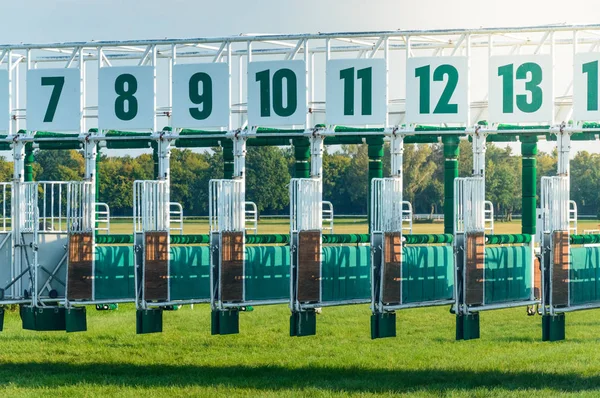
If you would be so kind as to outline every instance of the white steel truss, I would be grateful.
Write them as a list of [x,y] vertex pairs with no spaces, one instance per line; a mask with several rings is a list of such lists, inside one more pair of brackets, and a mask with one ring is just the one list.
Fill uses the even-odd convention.
[[388,111],[386,127],[403,124],[406,99],[402,77],[398,77],[398,71],[402,70],[407,58],[422,56],[466,56],[472,69],[470,87],[477,89],[471,94],[469,125],[487,118],[487,84],[482,84],[485,77],[475,72],[484,69],[489,55],[526,54],[550,54],[553,58],[555,73],[554,113],[556,122],[570,120],[572,115],[572,81],[564,69],[572,66],[573,53],[597,51],[600,44],[600,24],[580,25],[555,24],[551,25],[504,28],[376,31],[306,34],[243,35],[228,37],[148,40],[74,42],[39,44],[0,45],[0,68],[9,70],[10,134],[26,127],[25,90],[21,77],[28,69],[59,68],[74,68],[79,70],[81,78],[81,132],[95,126],[99,105],[92,94],[97,90],[95,77],[99,67],[151,65],[155,67],[156,99],[155,112],[156,118],[155,129],[169,125],[172,103],[172,69],[175,64],[196,62],[227,63],[230,74],[230,130],[245,127],[247,100],[245,70],[249,61],[303,59],[307,66],[307,96],[308,108],[307,125],[312,126],[323,121],[324,114],[324,91],[315,83],[323,77],[325,60],[332,58],[383,58],[387,63],[388,83],[398,78],[398,84],[388,84]]

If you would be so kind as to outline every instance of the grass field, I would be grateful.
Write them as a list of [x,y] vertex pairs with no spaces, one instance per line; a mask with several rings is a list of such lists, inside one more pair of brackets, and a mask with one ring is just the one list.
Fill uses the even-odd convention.
[[[255,308],[254,312],[240,313],[240,335],[210,336],[210,308],[205,304],[164,314],[164,334],[135,335],[135,313],[132,305],[121,305],[118,311],[100,312],[88,307],[88,332],[71,334],[60,332],[34,332],[22,330],[17,312],[7,313],[4,330],[0,335],[0,396],[59,396],[142,397],[165,396],[371,396],[375,395],[499,397],[524,396],[600,396],[600,319],[598,310],[567,314],[567,341],[553,343],[541,342],[541,316],[527,317],[524,308],[485,312],[481,316],[481,340],[454,341],[454,318],[445,307],[404,310],[398,313],[397,338],[370,340],[369,321],[370,311],[367,305],[327,308],[318,316],[317,336],[289,338],[289,309],[284,305]],[[286,222],[261,222],[260,232],[286,232]],[[336,232],[366,232],[366,223],[336,224]],[[497,223],[497,232],[519,232],[519,223]],[[441,226],[419,224],[414,232],[441,232]],[[186,225],[186,233],[206,232],[206,224]],[[579,225],[583,229],[596,228],[598,221]]]
[[[342,234],[349,233],[368,233],[368,227],[367,220],[363,218],[361,219],[339,219],[335,221],[334,232]],[[274,219],[268,218],[260,221],[258,225],[258,233],[280,233],[284,234],[289,233],[289,223],[288,219]],[[443,233],[443,223],[439,222],[433,223],[417,223],[413,224],[413,233],[417,234],[432,233],[439,234]],[[195,220],[190,222],[184,222],[184,234],[204,234],[208,233],[208,222],[205,220]],[[498,234],[515,233],[520,233],[521,229],[520,220],[509,222],[496,222],[494,228],[494,233]],[[111,222],[111,233],[132,233],[133,229],[131,220],[116,220]],[[584,230],[600,229],[600,220],[582,220],[578,222],[578,232],[582,234]]]

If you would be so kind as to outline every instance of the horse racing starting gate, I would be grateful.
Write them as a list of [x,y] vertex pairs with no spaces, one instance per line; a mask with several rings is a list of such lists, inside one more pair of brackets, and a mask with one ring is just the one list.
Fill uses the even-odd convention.
[[[13,181],[0,183],[0,305],[20,305],[24,329],[81,331],[87,329],[85,305],[135,302],[138,333],[162,332],[162,312],[185,304],[210,303],[212,334],[238,333],[240,311],[257,305],[289,303],[291,336],[315,335],[318,308],[371,302],[371,334],[373,338],[396,336],[396,311],[417,306],[449,305],[456,316],[456,339],[479,338],[479,312],[523,305],[531,316],[541,311],[544,340],[563,340],[565,312],[600,307],[599,249],[600,234],[577,235],[576,207],[569,197],[569,140],[595,141],[600,130],[598,100],[599,25],[554,25],[527,28],[271,35],[240,35],[232,38],[0,45],[0,151],[12,151],[14,160]],[[333,207],[323,199],[323,145],[367,144],[369,187],[369,234],[333,234]],[[246,146],[294,146],[294,177],[290,183],[290,234],[258,234],[258,208],[245,200]],[[444,234],[412,234],[412,204],[403,201],[402,159],[405,144],[443,144],[444,168]],[[209,148],[222,147],[224,177],[209,182],[209,234],[184,234],[183,208],[170,200],[170,148]],[[111,234],[109,207],[98,201],[97,151],[101,149],[153,148],[154,179],[133,182],[133,234]],[[485,154],[487,142],[519,142],[522,160],[521,234],[497,234],[494,230],[494,206],[485,199]],[[33,161],[36,148],[82,150],[85,167],[83,181],[33,182]],[[537,167],[537,144],[540,139],[558,142],[558,177],[541,178],[541,231],[536,239]],[[459,178],[460,141],[467,138],[473,142],[473,175]],[[389,141],[392,176],[384,178],[384,146]],[[541,263],[535,263],[536,240],[540,243]],[[405,71],[406,84],[398,84],[399,71]],[[472,65],[486,69],[488,73],[472,73]],[[0,306],[0,331],[4,313]]]

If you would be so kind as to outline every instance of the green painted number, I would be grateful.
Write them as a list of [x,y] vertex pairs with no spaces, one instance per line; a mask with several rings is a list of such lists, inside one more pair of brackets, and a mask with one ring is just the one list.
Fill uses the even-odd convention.
[[[540,109],[543,103],[543,91],[540,85],[542,83],[543,75],[542,69],[538,63],[527,62],[520,65],[517,69],[515,75],[513,75],[514,65],[510,64],[505,65],[498,68],[498,76],[502,78],[503,113],[513,113],[515,100],[517,108],[524,113],[533,113]],[[531,99],[529,101],[527,94],[514,95],[514,83],[513,76],[518,80],[526,80],[524,89],[530,92]]]
[[57,77],[41,77],[41,86],[53,86],[52,92],[50,98],[47,110],[46,110],[43,122],[45,123],[49,123],[53,122],[56,111],[58,104],[64,85],[64,76]]
[[587,74],[587,111],[598,111],[598,61],[593,61],[582,65],[582,73]]
[[522,111],[526,113],[533,113],[541,108],[543,101],[543,92],[540,86],[543,76],[542,69],[538,63],[527,62],[518,67],[516,73],[516,79],[521,80],[527,80],[525,84],[525,89],[531,93],[531,101],[528,101],[527,94],[521,94],[516,96],[516,106]]
[[415,77],[419,79],[419,114],[430,114],[430,65],[426,65],[415,69]]
[[513,113],[514,101],[513,68],[513,64],[508,64],[498,68],[498,76],[502,78],[502,104],[503,113]]
[[[372,67],[367,67],[356,71],[356,78],[361,80],[361,115],[372,115]],[[344,115],[348,116],[352,116],[355,114],[354,105],[354,83],[355,69],[354,67],[340,70],[340,79],[343,80],[344,88]]]
[[[195,107],[189,108],[189,112],[192,117],[197,120],[205,120],[211,115],[213,102],[212,93],[212,79],[207,73],[199,72],[192,75],[189,81],[189,97],[191,102],[196,105],[202,105],[202,110]],[[202,86],[201,95],[200,93],[200,83]]]
[[[447,78],[447,82],[441,95],[433,111],[434,114],[458,114],[458,104],[450,104],[450,101],[457,87],[459,76],[458,70],[454,66],[447,64],[437,66],[433,73],[433,81],[442,82]],[[415,69],[415,77],[419,79],[419,114],[430,114],[431,90],[431,68],[429,64]]]
[[261,117],[270,117],[270,99],[271,95],[270,84],[270,70],[265,70],[260,72],[256,73],[256,80],[260,86],[260,90],[259,94],[260,98],[260,113]]
[[[279,69],[273,76],[273,107],[274,111],[278,116],[287,117],[295,113],[297,106],[297,79],[295,73],[289,69]],[[285,79],[287,83],[287,93],[286,104],[284,107],[283,94],[283,80]]]
[[137,99],[134,95],[137,91],[138,85],[135,76],[128,74],[123,74],[116,77],[114,89],[117,95],[118,95],[115,101],[115,114],[118,119],[125,121],[129,121],[135,118],[138,112],[138,103]]
[[450,101],[458,83],[458,77],[459,77],[457,69],[453,66],[448,64],[443,64],[436,68],[433,75],[433,81],[444,81],[444,76],[447,76],[447,83],[434,110],[433,114],[454,114],[458,113],[458,104],[450,104]]
[[[259,94],[260,98],[260,113],[261,117],[271,117],[271,102],[272,100],[273,110],[276,115],[282,117],[287,117],[293,115],[297,109],[297,78],[295,73],[291,69],[284,68],[276,71],[273,75],[271,82],[269,69],[262,71],[256,73],[256,81],[260,86]],[[284,79],[286,82],[286,96],[284,100]],[[271,96],[271,84],[272,86],[272,99]]]

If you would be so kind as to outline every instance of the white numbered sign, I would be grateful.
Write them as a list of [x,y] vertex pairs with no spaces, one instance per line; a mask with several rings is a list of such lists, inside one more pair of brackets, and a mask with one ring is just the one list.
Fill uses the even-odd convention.
[[173,97],[172,120],[173,127],[182,128],[225,127],[229,125],[229,109],[230,105],[229,88],[229,74],[228,65],[224,63],[206,63],[204,64],[182,64],[173,66],[173,88],[172,93]]
[[339,60],[328,60],[326,67],[326,120],[328,124],[352,125],[365,124],[384,124],[387,110],[386,85],[386,74],[385,61],[381,59],[341,59]]
[[10,117],[9,96],[9,85],[8,70],[0,70],[0,131],[5,132],[9,130]]
[[79,131],[81,127],[80,123],[81,117],[81,96],[80,73],[79,69],[59,68],[61,69],[32,69],[27,71],[27,94],[26,117],[27,129],[33,131]]
[[466,57],[414,57],[407,60],[406,84],[406,123],[468,123],[468,62]]
[[154,129],[155,92],[154,87],[154,66],[139,66],[137,67],[100,67],[99,76],[98,124],[100,129],[115,129],[119,130],[136,129]]
[[599,72],[600,54],[596,53],[580,53],[575,55],[574,60],[573,89],[573,116],[576,121],[600,121],[599,95]]
[[304,125],[306,121],[307,108],[306,99],[306,71],[305,62],[300,60],[290,61],[254,62],[248,63],[248,125],[253,126],[272,126],[295,125]]
[[489,118],[491,122],[513,123],[528,122],[541,122],[550,123],[553,119],[553,99],[552,74],[553,68],[551,55],[516,55],[514,56],[495,56],[490,58],[489,65]]

